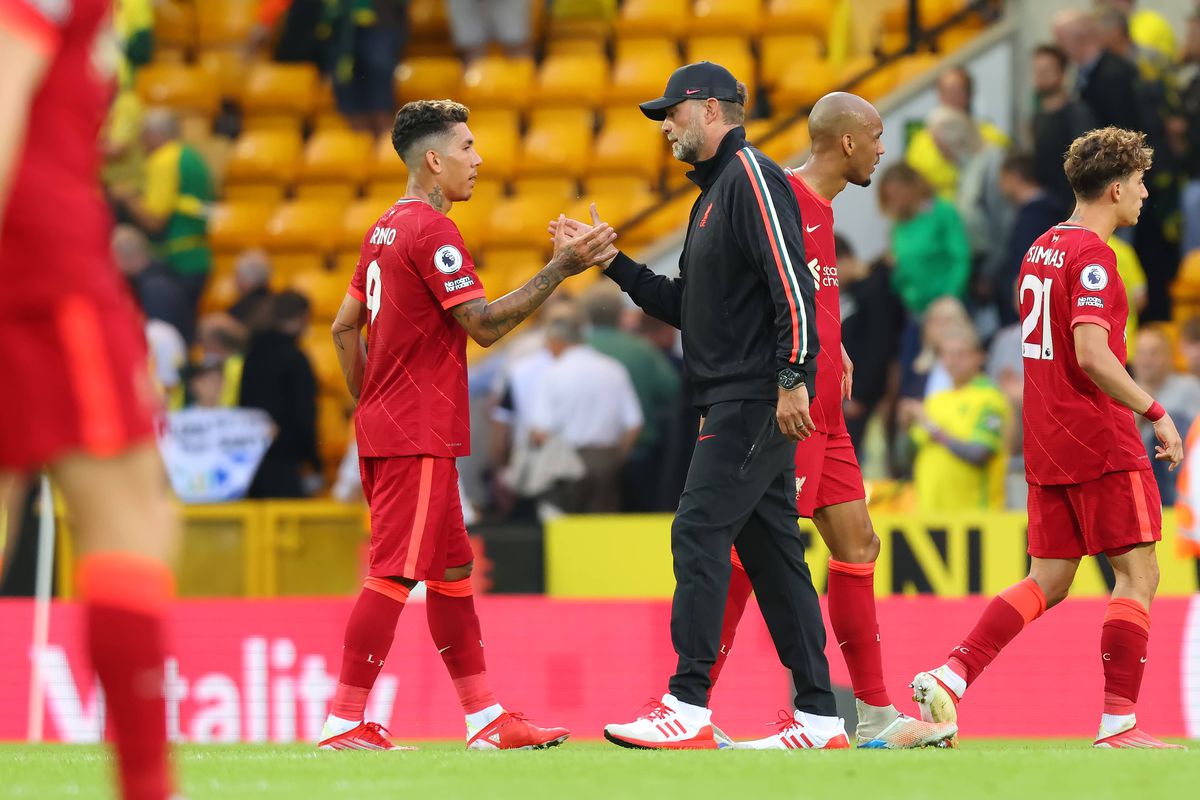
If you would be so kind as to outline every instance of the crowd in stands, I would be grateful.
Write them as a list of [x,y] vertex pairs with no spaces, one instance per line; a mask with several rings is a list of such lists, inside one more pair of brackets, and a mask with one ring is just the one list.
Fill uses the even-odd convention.
[[[1074,199],[1062,171],[1062,155],[1076,135],[1109,123],[1146,131],[1156,159],[1147,181],[1150,197],[1139,224],[1110,240],[1130,299],[1129,339],[1133,374],[1170,410],[1182,432],[1200,412],[1200,266],[1200,3],[1179,39],[1164,19],[1129,0],[1107,0],[1056,16],[1051,39],[1029,53],[1033,95],[1028,127],[1008,132],[975,115],[972,75],[960,67],[944,69],[936,81],[938,104],[909,139],[905,153],[887,156],[878,180],[880,212],[892,223],[886,254],[870,263],[857,257],[850,242],[837,238],[845,347],[856,365],[853,397],[845,405],[847,424],[869,476],[915,480],[916,505],[929,509],[1022,507],[1020,322],[1015,283],[1022,255],[1038,235],[1070,214]],[[217,309],[211,301],[215,257],[206,236],[218,173],[182,132],[186,120],[171,108],[141,107],[132,78],[152,53],[150,0],[128,0],[117,19],[126,43],[122,87],[104,135],[106,188],[116,220],[112,252],[145,313],[155,375],[170,409],[257,407],[270,412],[278,431],[250,497],[303,497],[325,492],[352,437],[348,396],[333,402],[307,330],[315,317],[314,347],[324,344],[323,309],[341,300],[331,281],[301,287],[274,253],[248,248],[234,260],[232,296]],[[697,428],[675,330],[628,307],[614,287],[602,281],[572,296],[556,297],[511,345],[472,366],[472,394],[481,400],[475,423],[487,444],[474,449],[484,477],[470,499],[488,515],[527,518],[574,512],[673,510],[679,495]],[[262,0],[244,43],[245,57],[315,64],[331,84],[337,109],[353,129],[386,136],[395,107],[394,73],[411,41],[409,0]],[[493,53],[528,61],[538,48],[531,22],[534,0],[446,0],[452,47],[467,66]],[[550,3],[550,14],[594,13],[613,19],[616,2]],[[214,132],[238,130],[237,110],[224,105],[211,122]],[[1165,502],[1174,496],[1173,475],[1157,471]],[[1172,288],[1182,282],[1196,287],[1173,304]],[[490,294],[512,288],[484,279]],[[339,485],[354,476],[343,468]]]

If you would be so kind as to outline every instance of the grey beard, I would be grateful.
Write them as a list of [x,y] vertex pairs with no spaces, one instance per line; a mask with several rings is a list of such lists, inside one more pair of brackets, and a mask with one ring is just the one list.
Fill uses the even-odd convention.
[[695,164],[698,157],[698,149],[681,140],[676,140],[671,146],[673,156],[679,161],[691,164]]

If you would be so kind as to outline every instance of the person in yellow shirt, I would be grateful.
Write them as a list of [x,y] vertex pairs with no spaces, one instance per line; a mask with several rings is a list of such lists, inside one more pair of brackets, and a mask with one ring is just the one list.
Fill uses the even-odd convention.
[[920,510],[928,512],[980,509],[1002,510],[1005,506],[1005,472],[1008,459],[1006,434],[1012,422],[1012,409],[1002,392],[982,371],[984,356],[978,337],[972,328],[961,327],[947,333],[938,344],[939,359],[952,379],[953,387],[926,397],[924,401],[908,400],[901,405],[901,421],[910,424],[910,435],[917,451],[914,467],[914,480]]
[[1114,235],[1106,242],[1115,254],[1118,273],[1125,287],[1129,308],[1126,330],[1126,342],[1133,342],[1139,326],[1139,313],[1146,307],[1148,300],[1148,289],[1147,278],[1140,260],[1133,246]]
[[[958,184],[958,167],[941,153],[928,128],[924,127],[913,134],[905,154],[905,161],[924,176],[940,197],[952,202],[956,196]],[[973,79],[968,71],[961,67],[955,67],[941,74],[937,81],[937,89],[939,105],[959,110],[972,116]],[[1010,146],[1010,139],[993,124],[973,117],[978,127],[978,131],[985,143],[1006,149]]]

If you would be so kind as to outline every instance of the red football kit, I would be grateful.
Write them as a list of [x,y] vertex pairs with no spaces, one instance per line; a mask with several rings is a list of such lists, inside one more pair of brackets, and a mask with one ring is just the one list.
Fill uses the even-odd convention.
[[97,139],[111,99],[118,54],[109,22],[109,0],[36,3],[25,0],[0,0],[0,23],[46,52],[50,63],[31,105],[26,134],[15,161],[10,194],[3,202],[0,259],[0,387],[0,470],[28,471],[74,450],[102,456],[118,454],[137,442],[151,439],[155,400],[148,369],[144,335],[128,289],[110,257],[111,219],[99,188],[100,149]]
[[1081,370],[1075,355],[1073,328],[1080,324],[1095,324],[1108,331],[1108,346],[1124,366],[1128,357],[1125,337],[1128,303],[1112,250],[1090,229],[1064,224],[1051,228],[1030,247],[1023,262],[1019,282],[1025,376],[1023,412],[1024,453],[1029,491],[1029,554],[1045,558],[1071,558],[1124,549],[1161,538],[1161,503],[1147,454],[1136,429],[1133,412],[1111,399]]
[[368,310],[367,356],[356,417],[356,430],[364,495],[371,509],[372,533],[369,575],[441,580],[446,568],[466,564],[472,557],[462,515],[455,458],[470,453],[470,439],[465,332],[449,309],[485,294],[472,259],[454,222],[422,200],[405,197],[388,209],[366,235],[348,294],[364,303]]

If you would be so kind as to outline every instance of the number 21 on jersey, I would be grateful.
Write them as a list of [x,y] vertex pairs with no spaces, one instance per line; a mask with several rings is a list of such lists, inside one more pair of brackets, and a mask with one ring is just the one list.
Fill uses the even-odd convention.
[[[1029,313],[1022,321],[1022,357],[1032,359],[1053,359],[1053,345],[1050,321],[1051,303],[1051,290],[1053,279],[1042,279],[1028,273],[1021,282],[1019,300],[1023,306],[1026,292],[1032,293],[1032,303]],[[1031,336],[1040,332],[1040,343],[1029,341]]]
[[377,260],[372,260],[368,266],[365,285],[366,291],[366,305],[369,312],[369,321],[373,324],[380,309],[382,289],[381,284],[381,270]]

